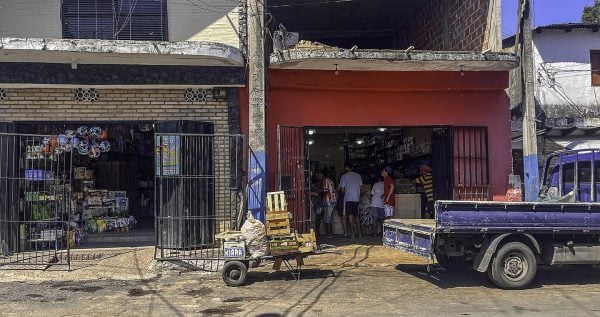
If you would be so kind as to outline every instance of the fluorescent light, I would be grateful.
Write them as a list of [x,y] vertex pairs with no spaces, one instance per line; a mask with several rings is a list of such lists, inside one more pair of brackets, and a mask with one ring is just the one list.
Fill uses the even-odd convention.
[[377,129],[379,130],[377,131],[382,132],[384,132],[388,129],[384,127],[381,127]]
[[316,134],[316,130],[314,129],[309,129],[308,131],[308,135],[312,135]]

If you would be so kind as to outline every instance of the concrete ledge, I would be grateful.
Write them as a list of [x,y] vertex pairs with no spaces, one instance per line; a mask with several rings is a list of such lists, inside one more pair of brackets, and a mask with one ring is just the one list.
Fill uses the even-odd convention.
[[515,54],[494,52],[486,53],[468,52],[432,51],[379,50],[352,50],[332,48],[321,48],[317,49],[290,49],[273,53],[270,57],[271,68],[280,69],[335,70],[336,64],[340,71],[437,71],[507,71],[517,67],[520,63],[518,58]]
[[69,63],[96,64],[171,65],[207,66],[230,66],[239,67],[244,65],[244,57],[237,48],[220,43],[187,41],[175,42],[141,41],[74,39],[18,38],[4,37],[0,39],[0,62]]

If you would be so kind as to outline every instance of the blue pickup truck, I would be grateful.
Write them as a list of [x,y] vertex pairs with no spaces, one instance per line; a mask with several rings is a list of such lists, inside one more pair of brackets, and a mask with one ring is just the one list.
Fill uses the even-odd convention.
[[553,153],[546,160],[538,202],[502,202],[436,201],[436,219],[389,219],[384,224],[383,242],[385,246],[423,257],[448,269],[454,269],[471,265],[477,272],[486,272],[493,283],[504,289],[522,289],[528,287],[535,277],[538,265],[589,265],[600,264],[600,211],[598,178],[600,178],[600,150],[572,150]]

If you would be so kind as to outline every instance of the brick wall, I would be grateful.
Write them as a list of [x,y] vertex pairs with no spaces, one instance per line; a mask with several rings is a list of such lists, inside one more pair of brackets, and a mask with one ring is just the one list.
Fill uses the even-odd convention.
[[[97,101],[76,101],[73,89],[46,88],[42,89],[10,89],[4,88],[5,96],[4,101],[0,101],[0,121],[61,121],[82,122],[105,121],[159,121],[188,120],[214,123],[214,133],[224,134],[239,131],[239,111],[230,109],[240,106],[235,100],[237,94],[235,89],[228,89],[230,101],[189,102],[184,99],[185,89],[149,89],[127,90],[98,89],[99,96]],[[214,141],[215,146],[214,155],[214,164],[216,188],[216,210],[220,213],[228,213],[236,208],[234,204],[236,196],[232,190],[230,180],[234,175],[231,171],[231,155],[230,144],[234,139],[226,137],[217,137]],[[221,229],[226,229],[225,224],[221,224]]]
[[412,45],[418,50],[478,51],[482,50],[484,45],[489,6],[490,0],[427,0],[414,11],[409,19],[402,24],[394,38],[394,49],[405,49]]
[[184,89],[178,90],[149,89],[135,90],[111,90],[99,89],[99,101],[75,101],[73,89],[60,89],[49,88],[45,89],[5,89],[6,100],[0,103],[0,121],[90,121],[99,120],[106,121],[110,120],[131,121],[185,120],[208,121],[214,123],[216,133],[229,133],[228,112],[229,102],[189,102],[184,99]]

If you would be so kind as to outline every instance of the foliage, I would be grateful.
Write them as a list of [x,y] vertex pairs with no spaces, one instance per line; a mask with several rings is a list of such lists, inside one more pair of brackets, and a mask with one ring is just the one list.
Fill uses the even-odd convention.
[[585,6],[583,10],[581,21],[587,23],[600,23],[600,0],[594,0],[594,4],[590,6]]

